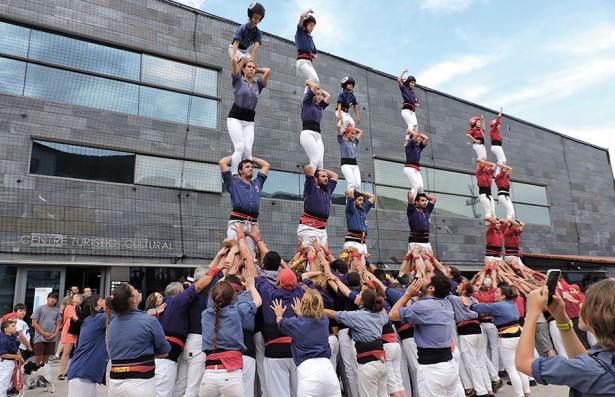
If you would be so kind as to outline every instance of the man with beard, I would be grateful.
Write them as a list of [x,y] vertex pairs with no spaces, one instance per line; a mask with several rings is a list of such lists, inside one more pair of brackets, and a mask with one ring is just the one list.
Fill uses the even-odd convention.
[[305,180],[304,189],[304,208],[297,231],[297,235],[304,247],[312,247],[311,239],[315,238],[318,242],[318,245],[325,248],[328,252],[328,243],[327,239],[326,226],[331,207],[331,200],[333,192],[337,186],[338,175],[334,172],[324,169],[314,170],[310,164],[304,167]]
[[430,222],[430,216],[434,208],[436,201],[436,197],[422,193],[417,194],[415,198],[410,190],[408,196],[407,215],[410,232],[408,242],[408,248],[411,252],[417,244],[426,253],[432,250],[429,240]]
[[[420,279],[413,281],[404,294],[395,304],[389,313],[390,320],[399,321],[403,324],[409,323],[414,324],[414,338],[417,345],[418,355],[418,364],[417,372],[419,395],[423,397],[456,397],[459,391],[463,396],[463,391],[459,376],[459,364],[453,360],[452,346],[453,330],[455,326],[454,312],[450,302],[446,299],[451,288],[450,279],[438,271],[427,284]],[[410,298],[419,296],[423,297],[418,301],[413,303]]]
[[367,192],[360,192],[354,189],[350,188],[345,191],[346,196],[345,216],[346,214],[347,232],[345,238],[344,248],[356,249],[358,252],[353,254],[361,257],[361,262],[365,265],[365,259],[363,255],[368,252],[365,242],[368,230],[368,223],[367,216],[372,207],[375,202],[375,196]]
[[[264,160],[254,157],[250,160],[247,159],[240,162],[238,166],[239,176],[233,176],[228,166],[232,160],[232,155],[223,158],[219,161],[219,165],[223,180],[231,198],[232,210],[228,224],[227,237],[232,238],[237,241],[237,234],[234,229],[234,225],[238,223],[243,223],[243,230],[246,235],[246,242],[253,255],[257,243],[250,234],[253,225],[259,225],[257,224],[260,207],[260,193],[267,178],[270,164]],[[252,179],[254,175],[254,165],[260,168],[260,169],[254,182]]]

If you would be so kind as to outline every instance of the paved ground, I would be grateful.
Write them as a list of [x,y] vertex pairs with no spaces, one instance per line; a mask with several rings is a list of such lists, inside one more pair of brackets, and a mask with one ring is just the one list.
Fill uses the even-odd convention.
[[[533,397],[564,397],[568,396],[569,389],[567,387],[553,386],[543,386],[539,385],[531,388]],[[66,381],[61,381],[57,380],[55,381],[56,391],[55,395],[60,396],[67,396],[67,385]],[[498,397],[516,397],[511,385],[506,385],[495,395]],[[35,389],[26,391],[26,396],[49,396],[50,394],[45,391],[45,389]],[[51,373],[54,379],[56,379],[59,374],[59,363],[51,363]],[[107,396],[108,392],[107,388],[103,386],[98,386],[98,396]]]

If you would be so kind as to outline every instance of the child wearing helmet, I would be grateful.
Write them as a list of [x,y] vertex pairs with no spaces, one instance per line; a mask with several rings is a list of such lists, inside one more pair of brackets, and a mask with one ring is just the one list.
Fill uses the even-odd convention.
[[355,127],[355,122],[349,114],[349,109],[351,105],[353,106],[356,118],[356,124],[360,124],[360,116],[358,112],[358,104],[353,91],[355,84],[354,78],[347,76],[341,80],[342,91],[338,96],[336,112],[338,121],[341,121],[341,131],[344,132],[348,126]]
[[[265,9],[259,2],[253,2],[248,8],[247,13],[249,18],[248,22],[238,27],[234,35],[233,41],[229,46],[229,55],[231,58],[236,56],[240,60],[245,57],[249,59],[255,59],[261,43],[262,37],[262,32],[258,29],[257,25],[261,22],[265,15]],[[248,53],[247,50],[254,43],[252,54]]]
[[418,121],[415,112],[419,105],[419,101],[414,91],[416,80],[414,76],[409,76],[405,79],[402,78],[409,69],[404,69],[398,77],[397,81],[400,89],[403,100],[403,104],[401,112],[402,118],[406,121],[407,125],[405,140],[405,144],[407,144],[410,138],[411,131],[418,131]]
[[[316,48],[311,34],[316,24],[316,19],[310,14],[313,13],[313,9],[308,9],[302,14],[300,16],[295,36],[295,44],[297,52],[296,68],[297,72],[306,80],[308,80],[314,83],[318,86],[320,84],[318,76],[311,61],[316,58],[318,52]],[[306,85],[305,94],[309,90]]]
[[472,146],[477,155],[477,160],[487,160],[486,150],[484,144],[484,131],[485,119],[482,114],[480,118],[477,116],[473,117],[469,120],[469,124],[471,128],[467,133],[466,136],[473,142]]
[[497,168],[495,174],[498,175],[502,166],[506,164],[506,158],[504,152],[502,148],[502,136],[500,130],[501,122],[501,118],[503,109],[504,108],[500,107],[500,111],[498,115],[495,119],[490,122],[490,129],[491,151],[496,157]]

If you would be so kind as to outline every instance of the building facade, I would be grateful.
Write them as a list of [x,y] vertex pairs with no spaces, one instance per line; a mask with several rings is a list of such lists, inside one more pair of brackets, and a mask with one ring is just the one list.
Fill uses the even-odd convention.
[[[222,187],[217,161],[233,151],[225,120],[232,103],[228,46],[238,24],[166,0],[80,1],[7,0],[0,4],[0,177],[0,305],[3,311],[17,301],[31,302],[46,288],[63,291],[70,285],[87,286],[107,294],[115,283],[129,281],[147,294],[192,271],[195,265],[205,263],[215,255],[226,232],[231,200]],[[615,192],[608,151],[506,115],[502,125],[507,162],[513,169],[512,197],[518,218],[528,224],[522,239],[522,251],[538,254],[615,257]],[[465,135],[470,117],[483,113],[488,120],[495,118],[496,111],[420,86],[419,130],[431,138],[421,164],[426,190],[439,198],[432,219],[431,242],[441,260],[469,271],[481,269],[484,252],[484,224],[474,176],[473,151]],[[341,78],[350,74],[355,79],[364,135],[357,152],[365,190],[374,192],[378,198],[376,209],[370,213],[367,245],[374,259],[395,265],[404,256],[407,239],[406,198],[408,183],[402,173],[404,123],[400,115],[401,99],[395,77],[323,52],[314,63],[324,89],[337,96]],[[296,75],[294,43],[266,33],[256,62],[273,70],[269,83],[262,93],[257,110],[254,154],[270,162],[272,170],[264,187],[260,221],[264,241],[288,259],[297,248],[296,227],[302,210],[303,166],[308,161],[299,142],[301,100],[304,82]],[[344,181],[339,182],[327,231],[333,252],[340,251],[346,229],[343,204]],[[326,167],[340,173],[333,106],[325,112],[322,124]],[[607,261],[569,269],[575,281],[614,271]],[[546,259],[527,259],[538,268],[548,266]]]

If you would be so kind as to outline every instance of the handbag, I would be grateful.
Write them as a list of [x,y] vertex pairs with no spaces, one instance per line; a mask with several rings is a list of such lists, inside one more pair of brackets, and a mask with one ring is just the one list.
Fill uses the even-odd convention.
[[74,336],[78,336],[80,332],[82,321],[80,320],[73,320],[71,317],[67,333]]

